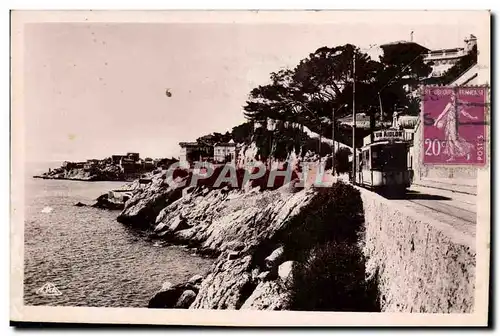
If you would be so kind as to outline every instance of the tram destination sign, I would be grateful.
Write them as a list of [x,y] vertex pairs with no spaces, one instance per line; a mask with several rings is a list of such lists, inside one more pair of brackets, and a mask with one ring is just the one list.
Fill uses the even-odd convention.
[[387,130],[382,130],[374,132],[374,141],[383,141],[388,140],[392,141],[399,140],[403,140],[405,139],[404,134],[404,132],[400,130],[389,129]]

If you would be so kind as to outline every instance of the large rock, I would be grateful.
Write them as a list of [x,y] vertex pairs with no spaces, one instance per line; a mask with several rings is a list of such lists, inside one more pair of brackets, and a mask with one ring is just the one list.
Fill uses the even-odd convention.
[[201,275],[195,275],[185,283],[182,283],[174,285],[168,281],[164,282],[160,291],[149,301],[148,308],[187,308],[191,305],[199,291],[202,279]]
[[289,308],[289,296],[287,288],[278,282],[274,281],[268,281],[259,283],[253,292],[248,298],[242,306],[241,309],[270,310],[284,310]]
[[160,291],[166,291],[170,289],[174,286],[171,282],[167,281],[165,281],[162,285],[162,287]]
[[292,280],[294,267],[295,267],[296,263],[295,261],[287,261],[283,263],[278,267],[278,273],[279,277],[283,283],[288,284],[290,284]]
[[200,285],[203,280],[203,276],[198,274],[193,276],[188,280],[189,285],[190,284],[195,285]]
[[211,309],[239,309],[243,303],[252,292],[255,287],[255,283],[253,283],[251,275],[251,256],[247,256],[233,260],[227,260],[225,256],[220,256],[221,260],[215,265],[212,271],[203,282],[199,293],[190,308]]
[[107,193],[102,195],[97,198],[95,203],[91,207],[102,209],[113,210],[121,210],[125,207],[123,202],[117,202],[109,198],[109,194]]
[[159,292],[149,301],[148,308],[174,308],[179,300],[185,289],[183,285],[176,285],[164,290]]
[[[216,263],[203,281],[198,294],[190,308],[213,309],[239,309],[252,294],[259,283],[269,282],[278,277],[278,265],[283,262],[283,249],[279,248],[268,261],[274,265],[271,272],[260,278],[253,271],[256,264],[265,264],[264,259],[252,263],[252,257],[264,241],[272,240],[276,233],[284,230],[290,218],[299,213],[302,207],[308,203],[315,194],[315,190],[308,189],[292,194],[277,190],[248,194],[243,194],[239,197],[233,197],[243,192],[234,190],[224,194],[217,190],[210,191],[204,196],[195,193],[190,203],[175,202],[163,209],[157,219],[157,223],[171,221],[180,214],[189,222],[190,228],[174,232],[169,238],[182,242],[199,244],[199,251],[216,251],[220,254]],[[267,305],[272,308],[282,306],[276,303]]]
[[122,212],[118,217],[117,220],[122,223],[141,227],[148,228],[155,223],[155,220],[162,209],[179,199],[182,195],[182,189],[176,186],[170,187],[164,180],[159,177],[155,177],[149,187],[142,189],[137,192],[125,203],[125,207]]
[[175,217],[173,221],[169,224],[168,229],[169,227],[169,231],[173,232],[189,228],[189,227],[186,220],[183,216],[179,214],[179,215]]
[[278,266],[283,260],[284,256],[284,248],[282,247],[278,247],[280,248],[275,249],[269,256],[265,258],[266,268],[271,269]]

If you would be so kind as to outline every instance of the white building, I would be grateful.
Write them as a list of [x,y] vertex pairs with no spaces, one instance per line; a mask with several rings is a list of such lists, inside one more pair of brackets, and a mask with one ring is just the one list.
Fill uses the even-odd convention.
[[428,63],[432,63],[432,72],[430,77],[440,77],[463,57],[467,55],[477,44],[477,38],[471,34],[470,36],[464,39],[464,46],[455,48],[447,49],[429,50],[424,58],[424,62]]
[[236,159],[236,145],[233,140],[228,141],[230,142],[224,143],[216,143],[214,146],[214,161],[219,162],[232,162],[234,163]]

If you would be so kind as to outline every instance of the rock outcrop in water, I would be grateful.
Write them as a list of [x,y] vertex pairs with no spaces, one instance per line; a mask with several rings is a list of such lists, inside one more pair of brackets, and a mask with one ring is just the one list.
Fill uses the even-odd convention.
[[108,194],[104,194],[98,197],[92,207],[101,209],[114,210],[122,210],[124,207],[124,202],[120,200],[116,200],[112,197],[110,197],[109,192]]
[[152,175],[150,184],[143,188],[139,188],[134,191],[131,198],[126,202],[122,213],[118,216],[117,220],[122,223],[146,229],[150,228],[155,222],[157,216],[166,206],[180,198],[182,195],[182,188],[169,186],[165,180],[166,172]]
[[[190,302],[189,308],[216,309],[287,309],[288,279],[292,264],[291,260],[284,260],[281,243],[278,238],[279,233],[287,230],[287,224],[315,194],[315,189],[297,189],[291,186],[296,180],[276,190],[268,190],[261,192],[258,188],[250,189],[215,189],[203,187],[175,188],[167,184],[164,175],[158,174],[152,177],[152,183],[147,187],[136,191],[132,197],[125,203],[125,208],[117,219],[122,223],[148,229],[154,239],[163,240],[179,244],[187,244],[191,249],[196,248],[199,254],[217,257],[211,270],[196,289],[190,283],[180,284],[159,291],[150,301],[149,307],[162,308],[169,308],[185,306]],[[281,276],[285,273],[284,268],[288,269],[288,275]]]
[[195,275],[186,282],[187,283],[174,285],[168,282],[164,283],[161,290],[149,301],[148,308],[189,308],[199,291],[201,282],[203,277],[199,275]]

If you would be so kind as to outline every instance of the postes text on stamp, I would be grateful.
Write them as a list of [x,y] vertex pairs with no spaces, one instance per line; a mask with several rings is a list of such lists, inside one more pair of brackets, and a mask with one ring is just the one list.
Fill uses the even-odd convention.
[[469,165],[484,166],[486,162],[486,111],[487,87],[425,87],[423,91],[423,164]]

